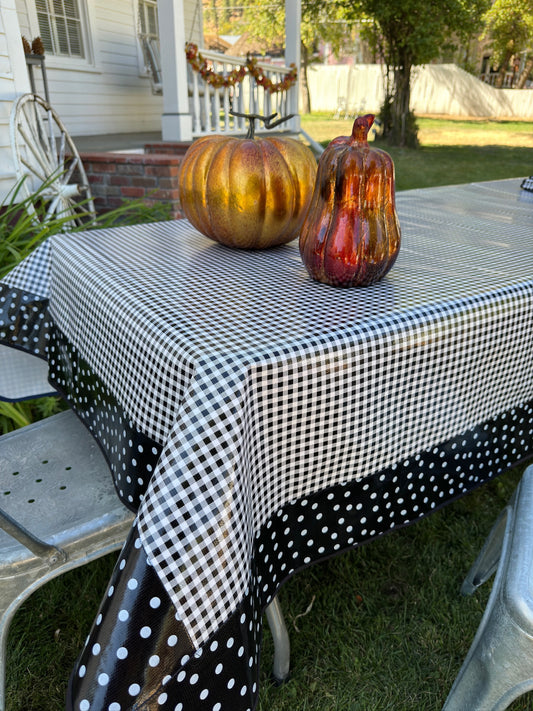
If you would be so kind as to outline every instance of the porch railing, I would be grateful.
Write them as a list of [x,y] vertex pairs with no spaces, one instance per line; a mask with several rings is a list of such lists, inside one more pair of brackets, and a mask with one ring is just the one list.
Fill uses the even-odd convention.
[[[233,86],[216,88],[207,83],[203,78],[188,65],[188,73],[190,108],[193,124],[193,136],[198,137],[215,133],[246,134],[249,122],[244,118],[231,115],[230,108],[239,113],[253,113],[267,116],[276,113],[281,117],[291,114],[290,106],[298,105],[292,103],[290,93],[295,87],[270,93],[262,86],[258,85],[253,76],[247,72],[242,82],[237,83]],[[219,74],[226,75],[235,69],[246,65],[245,58],[231,57],[220,53],[202,50],[202,55],[209,63],[211,68]],[[280,83],[291,70],[287,67],[264,63],[257,63],[264,75],[274,83]],[[290,122],[279,127],[283,130],[292,130]],[[258,132],[266,129],[258,122],[256,128]]]
[[[269,92],[262,86],[258,85],[254,78],[247,72],[242,82],[238,83],[231,87],[214,88],[187,64],[189,111],[192,117],[193,138],[218,133],[245,135],[248,129],[247,119],[230,115],[230,108],[239,113],[254,113],[266,116],[276,113],[281,117],[297,112],[297,85],[278,92]],[[162,79],[159,40],[146,34],[139,34],[145,65],[151,79],[153,93],[162,94]],[[234,70],[246,65],[245,58],[233,57],[202,49],[202,55],[208,62],[212,70],[223,75],[228,75]],[[275,84],[282,81],[291,70],[287,67],[258,62],[257,66],[261,69],[265,77]],[[297,118],[281,125],[280,130],[297,132],[300,128]],[[258,122],[256,128],[258,132],[265,130]]]
[[[514,88],[518,82],[519,76],[519,72],[512,72],[510,71],[505,73],[501,88]],[[499,72],[488,72],[480,74],[480,79],[484,82],[489,84],[495,86],[498,80],[499,76]],[[523,88],[531,88],[531,84],[529,84]]]

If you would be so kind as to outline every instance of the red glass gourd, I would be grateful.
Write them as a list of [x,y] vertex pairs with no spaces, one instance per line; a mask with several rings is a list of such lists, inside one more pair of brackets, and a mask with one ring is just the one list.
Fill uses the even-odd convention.
[[375,115],[369,114],[355,119],[351,136],[341,136],[331,142],[320,158],[312,200],[301,230],[299,245],[302,260],[312,279],[331,285],[345,287],[370,285],[383,278],[395,262],[400,248],[400,229],[395,207],[394,165],[390,155],[381,149],[371,148],[368,143],[368,133]]

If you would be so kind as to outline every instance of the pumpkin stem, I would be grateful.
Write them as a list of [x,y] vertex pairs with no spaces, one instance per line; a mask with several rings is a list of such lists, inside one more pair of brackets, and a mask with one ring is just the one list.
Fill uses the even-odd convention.
[[367,139],[368,133],[375,119],[375,115],[371,114],[367,114],[356,118],[353,125],[352,134],[352,141],[356,143],[367,143]]
[[264,125],[266,129],[271,129],[292,118],[295,114],[291,114],[284,117],[280,117],[276,122],[272,120],[277,116],[277,112],[268,116],[264,116],[257,114],[251,114],[241,113],[230,109],[229,113],[234,116],[248,119],[249,123],[248,131],[246,137],[248,139],[253,139],[255,136],[255,121],[258,120],[263,121]]

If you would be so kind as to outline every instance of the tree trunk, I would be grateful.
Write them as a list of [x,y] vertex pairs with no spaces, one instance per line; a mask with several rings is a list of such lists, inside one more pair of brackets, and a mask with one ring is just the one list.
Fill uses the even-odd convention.
[[524,67],[519,76],[516,89],[523,89],[525,85],[530,73],[533,68],[533,54],[527,56]]
[[495,83],[495,88],[502,88],[503,86],[509,63],[512,56],[512,52],[508,52],[504,57],[501,64]]
[[301,97],[302,104],[301,105],[302,114],[307,114],[311,113],[311,104],[310,91],[308,81],[308,74],[307,74],[309,62],[309,53],[307,48],[302,42],[301,47],[301,70],[300,75]]
[[392,127],[390,139],[391,144],[399,146],[408,146],[415,147],[418,143],[416,125],[413,116],[410,111],[410,87],[411,61],[405,60],[400,62],[394,70],[394,91],[391,110]]

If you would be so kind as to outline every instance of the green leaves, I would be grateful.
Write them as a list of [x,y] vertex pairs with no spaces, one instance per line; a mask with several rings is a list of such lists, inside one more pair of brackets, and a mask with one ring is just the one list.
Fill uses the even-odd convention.
[[[28,197],[22,198],[23,181],[16,184],[8,196],[0,214],[0,279],[8,273],[50,235],[63,231],[74,232],[90,229],[170,219],[170,205],[160,204],[153,206],[149,206],[140,200],[125,202],[121,207],[93,218],[91,214],[87,213],[87,224],[77,225],[72,224],[70,213],[57,214],[47,217],[46,210],[46,202],[43,198],[49,183],[58,177],[54,175],[50,180],[44,183],[37,192]],[[65,405],[59,398],[50,397],[19,403],[0,402],[0,435],[64,409]],[[83,218],[83,202],[81,215]]]
[[[162,203],[152,206],[140,200],[124,202],[122,206],[111,211],[97,216],[95,221],[90,213],[86,214],[87,220],[86,224],[73,225],[70,213],[59,213],[48,217],[46,213],[46,202],[43,198],[49,184],[55,180],[55,175],[47,181],[33,194],[28,197],[22,198],[23,181],[16,184],[8,196],[0,214],[0,279],[4,276],[49,236],[62,231],[75,232],[91,229],[109,227],[120,224],[131,224],[170,219],[170,206]],[[84,217],[82,201],[81,212],[77,212],[77,217]]]
[[483,36],[491,38],[495,61],[507,63],[512,55],[525,51],[531,52],[533,48],[533,5],[530,0],[495,0],[494,5],[484,14],[485,30]]

